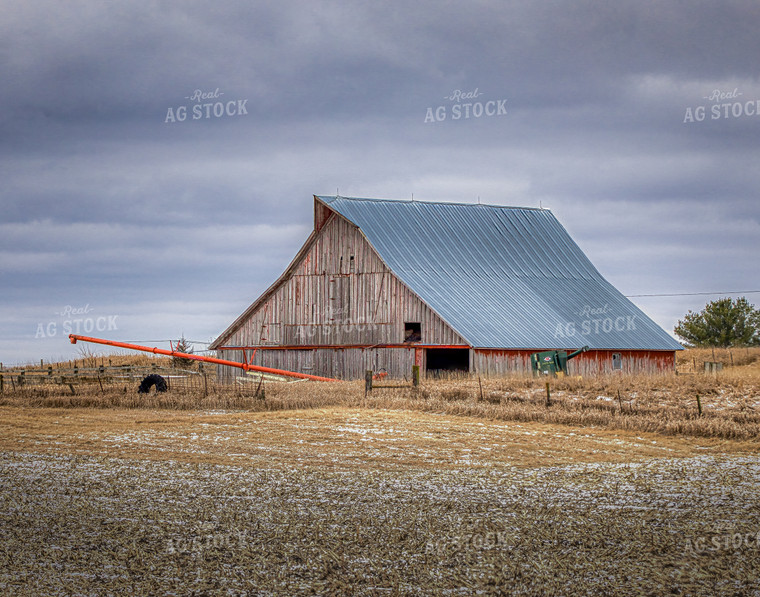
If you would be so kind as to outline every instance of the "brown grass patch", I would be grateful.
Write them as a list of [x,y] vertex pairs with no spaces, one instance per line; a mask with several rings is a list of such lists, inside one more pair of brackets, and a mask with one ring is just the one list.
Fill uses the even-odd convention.
[[[451,379],[424,380],[419,388],[376,389],[365,399],[363,382],[321,383],[265,383],[259,393],[257,384],[219,386],[197,376],[189,386],[174,384],[167,393],[137,394],[135,384],[81,383],[72,389],[53,385],[10,389],[7,381],[0,397],[0,405],[48,408],[122,408],[133,409],[270,411],[296,409],[323,408],[336,406],[433,412],[506,421],[531,422],[674,435],[743,440],[760,439],[760,361],[749,364],[728,368],[716,375],[696,374],[644,376],[607,376],[592,378],[563,377],[551,380],[551,405],[546,405],[545,380],[522,376],[478,379],[464,376]],[[750,349],[745,353],[751,357],[760,352]]]
[[587,430],[532,422],[514,423],[436,413],[339,407],[271,412],[178,412],[169,410],[73,409],[0,407],[0,451],[27,451],[59,454],[110,455],[125,458],[284,468],[306,465],[326,470],[425,468],[500,468],[506,466],[541,466],[589,462],[637,462],[656,457],[682,457],[694,454],[741,453],[758,449],[756,444],[708,439],[691,439],[625,431]]

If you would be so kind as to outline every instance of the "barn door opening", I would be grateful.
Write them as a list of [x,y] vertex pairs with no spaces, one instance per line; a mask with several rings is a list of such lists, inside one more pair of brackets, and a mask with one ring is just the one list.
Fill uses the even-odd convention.
[[428,348],[426,351],[426,372],[434,375],[446,372],[469,372],[469,349],[465,348]]

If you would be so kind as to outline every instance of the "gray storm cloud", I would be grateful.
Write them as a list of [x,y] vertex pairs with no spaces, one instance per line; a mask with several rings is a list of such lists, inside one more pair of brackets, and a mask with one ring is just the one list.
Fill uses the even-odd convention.
[[[6,3],[0,29],[0,198],[0,282],[0,360],[6,363],[71,355],[62,338],[34,338],[38,323],[48,323],[63,306],[96,305],[99,316],[120,315],[116,338],[214,337],[282,271],[311,230],[311,194],[409,198],[550,207],[604,275],[626,294],[752,289],[760,278],[757,261],[760,215],[757,199],[760,115],[747,113],[752,101],[760,100],[756,61],[759,52],[760,5],[752,2],[415,3],[201,2],[15,2]],[[425,123],[427,109],[463,103],[445,99],[457,91],[482,93],[475,101],[505,99],[506,114]],[[687,309],[700,308],[710,296],[642,301],[638,303],[668,331]],[[183,105],[190,117],[167,123],[167,112]],[[705,106],[704,120],[687,121],[698,106]],[[192,119],[193,107],[207,102],[203,118]],[[197,89],[208,99],[191,100]]]

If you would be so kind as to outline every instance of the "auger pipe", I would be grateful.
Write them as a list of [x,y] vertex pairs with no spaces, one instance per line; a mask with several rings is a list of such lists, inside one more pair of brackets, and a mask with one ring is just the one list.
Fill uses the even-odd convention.
[[568,360],[573,358],[589,350],[589,346],[587,345],[567,355]]
[[255,371],[290,377],[319,381],[333,382],[340,380],[335,379],[266,367],[222,359],[197,355],[170,350],[96,338],[73,334],[69,334],[70,343],[75,344],[79,341],[81,341],[152,353],[195,360],[240,368],[246,371]]

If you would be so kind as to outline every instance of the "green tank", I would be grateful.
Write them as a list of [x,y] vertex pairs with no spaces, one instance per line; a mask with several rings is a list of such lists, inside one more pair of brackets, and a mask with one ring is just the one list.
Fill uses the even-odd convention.
[[589,346],[583,346],[583,347],[569,354],[565,351],[555,350],[535,353],[531,355],[531,365],[534,376],[548,375],[553,377],[559,374],[567,375],[567,361],[589,350]]

